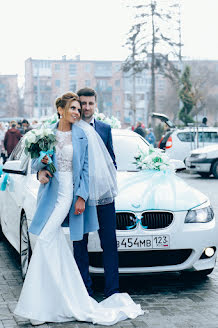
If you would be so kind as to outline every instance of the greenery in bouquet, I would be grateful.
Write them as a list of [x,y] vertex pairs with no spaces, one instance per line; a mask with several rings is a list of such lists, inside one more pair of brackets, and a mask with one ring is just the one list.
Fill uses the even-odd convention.
[[26,155],[30,154],[31,158],[34,159],[38,158],[40,162],[42,158],[46,155],[48,155],[49,160],[48,165],[52,173],[56,171],[55,167],[50,157],[54,152],[56,143],[57,143],[55,134],[54,134],[53,130],[42,125],[40,128],[31,130],[23,136],[23,141],[25,145],[25,149],[24,150]]
[[148,151],[146,152],[142,150],[139,148],[138,153],[135,157],[134,156],[135,160],[134,164],[136,164],[137,168],[141,170],[154,170],[161,171],[170,170],[174,172],[174,167],[170,162],[170,160],[168,156],[159,149],[155,148],[151,145],[150,144]]
[[112,129],[113,128],[121,128],[121,124],[119,120],[116,117],[112,116],[110,117],[112,118],[106,117],[103,113],[99,113],[97,110],[94,115],[95,119],[99,120],[105,123],[110,125]]
[[45,117],[40,120],[40,125],[43,125],[44,127],[48,127],[58,122],[58,117],[57,113],[55,113],[50,117]]

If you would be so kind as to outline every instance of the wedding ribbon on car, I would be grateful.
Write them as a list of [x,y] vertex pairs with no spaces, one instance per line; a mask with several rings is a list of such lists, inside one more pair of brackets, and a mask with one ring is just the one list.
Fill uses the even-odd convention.
[[8,174],[10,173],[7,173],[3,175],[3,181],[0,188],[0,191],[5,191],[7,186],[8,184],[9,186],[9,191],[12,191],[10,192],[14,191],[14,185],[13,178]]
[[137,218],[138,219],[134,220],[134,224],[130,226],[126,226],[126,229],[129,230],[133,229],[137,226],[138,222],[142,227],[142,228],[147,229],[148,227],[149,226],[144,226],[141,221],[142,217],[141,215],[141,219]]

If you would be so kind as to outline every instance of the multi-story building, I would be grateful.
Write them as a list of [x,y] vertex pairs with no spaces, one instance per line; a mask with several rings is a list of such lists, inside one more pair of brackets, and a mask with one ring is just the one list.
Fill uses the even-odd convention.
[[142,73],[138,73],[134,76],[131,71],[123,74],[124,88],[124,118],[123,122],[126,124],[134,125],[134,107],[135,109],[135,122],[139,121],[144,122],[147,126],[147,117],[149,109],[149,106],[151,82],[150,72],[144,70]]
[[17,75],[0,75],[0,120],[4,118],[8,118],[11,119],[19,116],[19,97],[18,86]]
[[123,94],[123,81],[120,61],[90,61],[80,60],[79,56],[75,60],[69,59],[71,60],[66,59],[66,56],[62,56],[62,60],[38,60],[30,58],[25,61],[25,95],[24,106],[26,114],[30,117],[39,117],[52,114],[55,110],[54,104],[57,97],[68,91],[76,92],[77,90],[86,86],[93,88],[97,91],[98,97],[98,103],[99,111],[103,112],[107,115],[114,115],[122,120],[123,106],[124,99]]

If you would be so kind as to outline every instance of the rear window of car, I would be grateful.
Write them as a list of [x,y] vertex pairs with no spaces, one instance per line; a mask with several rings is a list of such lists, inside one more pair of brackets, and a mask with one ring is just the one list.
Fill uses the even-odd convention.
[[195,133],[193,132],[181,132],[177,134],[178,139],[182,142],[194,142]]
[[218,132],[199,132],[198,134],[198,138],[199,142],[214,143],[218,143]]

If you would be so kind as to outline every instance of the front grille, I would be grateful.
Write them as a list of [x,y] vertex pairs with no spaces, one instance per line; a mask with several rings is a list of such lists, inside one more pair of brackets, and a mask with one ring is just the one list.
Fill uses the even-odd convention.
[[136,222],[136,218],[134,214],[126,212],[121,212],[123,213],[116,213],[116,229],[119,230],[128,230],[127,227],[127,226],[131,226],[135,224],[133,223]]
[[143,215],[141,222],[142,220],[142,225],[149,227],[146,229],[159,229],[168,227],[172,222],[173,220],[173,214],[169,212],[144,212]]
[[[141,223],[142,225],[148,227],[145,229],[159,229],[168,227],[172,222],[173,220],[173,214],[169,212],[162,212],[155,211],[151,212],[145,212],[142,214]],[[121,213],[116,213],[116,229],[119,230],[128,230],[127,227],[133,226],[133,228],[136,221],[136,218],[134,214],[126,212],[119,212]]]
[[[184,263],[188,259],[192,252],[192,249],[182,249],[178,250],[172,250],[138,251],[122,251],[118,252],[119,258],[119,268],[144,267],[152,267],[161,266],[176,265]],[[92,267],[103,268],[102,252],[89,252],[89,262]]]

